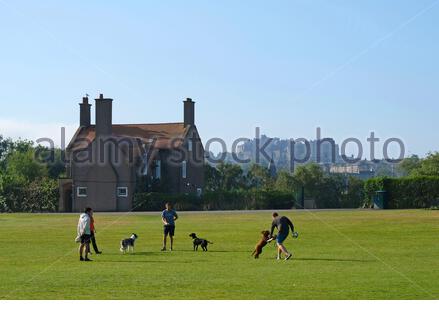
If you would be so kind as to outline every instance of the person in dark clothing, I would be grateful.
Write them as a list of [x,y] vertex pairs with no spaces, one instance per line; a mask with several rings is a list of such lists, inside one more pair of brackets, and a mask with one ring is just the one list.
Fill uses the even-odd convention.
[[290,227],[293,234],[294,232],[294,226],[290,219],[284,216],[279,216],[276,212],[272,214],[273,220],[270,234],[272,238],[275,227],[278,231],[278,234],[276,238],[276,242],[278,247],[278,252],[277,259],[280,260],[282,251],[285,255],[285,260],[289,260],[292,256],[283,244],[283,243],[289,234]]
[[101,254],[102,252],[98,249],[95,236],[96,230],[95,231],[93,212],[91,212],[90,217],[90,225],[91,237],[90,239],[94,250],[96,254]]

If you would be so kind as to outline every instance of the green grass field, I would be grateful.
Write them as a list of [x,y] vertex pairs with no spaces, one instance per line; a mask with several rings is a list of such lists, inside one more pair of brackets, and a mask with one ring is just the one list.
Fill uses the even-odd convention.
[[[288,238],[285,245],[296,254],[291,261],[276,261],[274,245],[267,246],[259,260],[253,259],[250,255],[263,229],[268,229],[271,223],[271,213],[210,213],[182,214],[177,222],[175,252],[160,252],[162,229],[159,215],[96,215],[97,239],[103,254],[92,256],[93,262],[78,262],[77,246],[74,242],[78,215],[52,215],[10,214],[0,215],[0,299],[437,299],[439,295],[439,211],[408,210],[404,211],[365,211],[289,212],[285,214],[293,220],[300,235],[299,239]],[[133,232],[139,235],[135,254],[123,255],[119,252],[119,241]],[[191,240],[188,236],[191,231],[214,242],[209,252],[193,252]]]

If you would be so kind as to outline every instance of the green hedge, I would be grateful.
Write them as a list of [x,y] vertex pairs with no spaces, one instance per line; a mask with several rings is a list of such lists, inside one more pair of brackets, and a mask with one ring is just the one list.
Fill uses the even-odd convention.
[[190,211],[207,210],[251,210],[274,209],[291,209],[294,205],[294,194],[285,192],[271,191],[231,191],[229,192],[207,192],[201,197],[191,194],[182,194],[144,193],[135,194],[133,205],[134,211],[158,211],[163,209],[166,202],[173,202],[176,210]]
[[4,184],[3,188],[0,191],[0,212],[55,212],[58,210],[59,192],[57,181],[47,178],[43,178],[30,183],[14,181],[10,181]]
[[183,194],[173,194],[155,193],[152,192],[148,193],[135,193],[133,201],[133,211],[162,211],[166,202],[174,203],[175,210],[199,210],[200,204],[200,198],[194,195],[190,194],[187,195]]
[[376,178],[366,181],[365,186],[365,202],[369,207],[372,203],[372,198],[376,191],[383,190],[388,192],[388,209],[429,208],[439,204],[439,177],[427,177],[421,176],[419,177],[389,178]]

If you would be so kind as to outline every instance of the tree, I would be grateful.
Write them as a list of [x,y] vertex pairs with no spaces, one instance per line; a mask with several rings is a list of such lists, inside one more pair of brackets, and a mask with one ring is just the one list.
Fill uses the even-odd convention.
[[217,191],[221,189],[221,176],[219,171],[214,167],[208,164],[205,164],[204,167],[205,187],[206,191]]
[[1,172],[0,173],[0,212],[7,212],[8,210],[8,208],[4,191],[3,180],[3,176]]
[[6,165],[6,161],[5,160],[13,148],[13,141],[10,139],[4,139],[2,135],[0,135],[0,170],[4,170]]
[[47,167],[35,161],[34,156],[34,151],[31,149],[23,152],[19,151],[14,151],[7,157],[7,161],[5,173],[10,179],[23,181],[24,183],[28,183],[36,180],[36,179],[48,176],[48,172]]
[[305,197],[314,199],[319,208],[338,208],[346,206],[353,207],[360,207],[363,198],[359,190],[361,182],[357,179],[351,178],[341,175],[332,175],[325,173],[321,167],[317,164],[307,164],[307,165],[299,167],[294,174],[293,179],[283,176],[284,181],[288,181],[292,185],[296,184],[297,188],[304,187]]
[[220,190],[226,191],[237,190],[243,189],[245,187],[246,183],[244,175],[242,168],[238,165],[225,163],[220,163],[217,168],[219,172],[220,178]]
[[355,177],[349,176],[346,181],[347,183],[346,189],[342,196],[342,208],[358,208],[364,205],[364,181],[360,179]]
[[[346,189],[345,181],[345,177],[341,175],[329,175],[323,174],[322,180],[316,182],[316,188],[314,191],[314,196],[316,203],[319,208],[340,208],[342,203],[342,196]],[[306,187],[305,190],[306,193]]]
[[238,165],[227,163],[221,163],[216,167],[208,165],[205,166],[205,182],[206,190],[211,191],[225,191],[240,190],[246,188],[246,180],[242,168]]
[[252,164],[249,169],[246,176],[247,183],[249,188],[260,189],[271,190],[274,186],[274,180],[270,175],[270,173],[268,169],[257,164]]
[[46,147],[41,146],[37,146],[34,151],[35,151],[35,160],[46,166],[48,170],[48,174],[49,178],[53,179],[57,179],[64,175],[65,175],[65,156],[64,151],[58,148],[50,149]]
[[285,192],[294,192],[298,190],[299,184],[299,183],[295,176],[288,172],[283,170],[278,173],[278,176],[275,183],[275,190]]
[[4,171],[6,169],[7,161],[8,163],[8,158],[11,154],[15,152],[22,153],[26,152],[32,149],[33,143],[32,141],[24,140],[20,140],[14,141],[10,138],[4,139],[2,135],[0,135],[0,171]]
[[420,166],[412,170],[411,175],[416,176],[439,176],[439,153],[437,152],[435,153],[430,153],[425,159],[421,160]]
[[[13,141],[9,139],[5,140],[2,138],[0,142],[1,161],[0,180],[0,211],[25,212],[52,212],[57,210],[59,195],[57,178],[64,169],[60,150],[51,150],[38,146],[33,148],[33,142],[24,140]],[[44,153],[48,154],[53,153],[55,157],[46,162],[36,158]]]
[[318,164],[312,163],[297,168],[294,174],[294,176],[297,180],[299,184],[305,188],[305,195],[311,197],[315,198],[319,183],[323,180],[324,172]]
[[411,175],[415,170],[420,168],[421,164],[421,159],[416,155],[412,155],[411,157],[403,159],[399,164],[398,163],[397,169],[400,175],[404,176]]

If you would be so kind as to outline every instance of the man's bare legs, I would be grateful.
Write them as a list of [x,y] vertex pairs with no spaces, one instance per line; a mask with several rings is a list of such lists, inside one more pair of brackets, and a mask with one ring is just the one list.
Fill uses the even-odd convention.
[[[167,239],[167,235],[164,235],[163,240],[163,246],[162,251],[166,251]],[[173,236],[169,235],[170,241],[170,249],[172,252],[173,248]]]
[[280,260],[281,259],[281,255],[282,251],[278,246],[277,253],[277,260]]
[[279,244],[278,242],[278,255],[277,259],[280,260],[281,254],[282,253],[284,253],[286,258],[284,259],[287,260],[293,255],[291,255],[283,244]]
[[83,260],[83,252],[85,244],[81,243],[79,247],[79,250],[80,260]]
[[[165,251],[166,249],[167,239],[167,235],[164,235],[163,238],[163,246],[162,251]],[[171,241],[171,247],[172,245],[172,239]]]
[[[89,243],[82,243],[79,248],[80,259],[88,260],[88,254],[90,250]],[[83,259],[83,255],[84,249],[85,247],[85,256]]]

